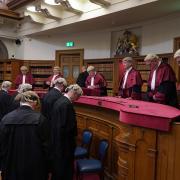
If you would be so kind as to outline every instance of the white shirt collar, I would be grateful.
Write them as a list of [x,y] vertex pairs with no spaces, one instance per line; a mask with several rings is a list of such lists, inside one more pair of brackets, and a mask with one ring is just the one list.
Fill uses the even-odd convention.
[[0,89],[6,92],[8,92],[8,90],[4,88],[2,88]]
[[20,106],[27,106],[32,108],[32,106],[30,104],[26,103],[24,103],[20,102]]
[[61,92],[59,88],[55,87],[53,88],[56,89],[60,92]]
[[68,95],[67,93],[63,95],[68,98],[71,103],[72,103],[71,99]]

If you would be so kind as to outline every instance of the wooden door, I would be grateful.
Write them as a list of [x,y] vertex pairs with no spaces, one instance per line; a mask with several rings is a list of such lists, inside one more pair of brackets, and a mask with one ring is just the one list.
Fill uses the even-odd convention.
[[61,68],[63,76],[66,80],[68,84],[72,84],[75,83],[78,76],[80,72],[80,56],[78,55],[62,55],[61,58]]
[[76,49],[72,50],[60,50],[56,51],[56,58],[55,65],[59,66],[61,67],[61,71],[68,84],[69,85],[75,83],[78,76],[80,72],[81,66],[82,68],[83,62],[84,50],[82,49]]
[[[178,82],[179,85],[180,83],[180,68],[177,64],[175,60],[173,60],[173,64],[174,70],[175,71]],[[174,39],[174,52],[179,49],[180,49],[180,37],[178,37]]]

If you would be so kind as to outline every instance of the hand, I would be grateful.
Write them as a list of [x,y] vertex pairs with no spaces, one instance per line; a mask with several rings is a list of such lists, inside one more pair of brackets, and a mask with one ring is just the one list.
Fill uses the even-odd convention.
[[154,94],[153,96],[153,100],[156,101],[157,100]]
[[132,100],[132,97],[129,97],[125,99]]
[[94,89],[96,87],[94,86],[88,86],[89,89]]
[[47,83],[45,84],[50,85],[50,82],[48,81],[45,82]]

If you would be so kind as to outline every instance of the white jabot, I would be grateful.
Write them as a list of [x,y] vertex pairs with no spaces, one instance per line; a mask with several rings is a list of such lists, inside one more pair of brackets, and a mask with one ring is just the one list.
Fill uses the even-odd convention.
[[23,75],[22,82],[22,84],[25,84],[26,75]]
[[156,70],[154,70],[151,82],[151,90],[155,90],[156,77],[156,73],[158,68],[161,63],[161,60],[158,64],[157,68],[154,69]]
[[53,79],[52,77],[50,87],[53,87],[53,83],[56,77],[57,76],[59,75],[53,75]]
[[128,75],[132,68],[131,66],[130,68],[126,70],[123,83],[122,88],[123,89],[125,89],[126,84]]
[[94,77],[91,77],[91,86],[94,86]]

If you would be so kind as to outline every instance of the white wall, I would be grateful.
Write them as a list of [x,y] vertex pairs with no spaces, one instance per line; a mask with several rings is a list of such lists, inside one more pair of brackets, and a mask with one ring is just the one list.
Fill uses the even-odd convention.
[[175,37],[180,37],[180,14],[163,18],[162,19],[158,21],[152,22],[143,26],[142,31],[142,49],[141,54],[145,55],[146,54],[150,52],[159,53],[172,53],[173,51],[173,41]]
[[22,44],[19,48],[17,48],[16,54],[16,58],[22,58],[28,60],[54,60],[55,58],[55,51],[58,50],[73,49],[71,48],[67,48],[66,46],[66,42],[69,41],[74,41],[75,44],[73,48],[76,49],[80,49],[84,48],[84,55],[85,59],[94,58],[106,58],[110,57],[110,43],[111,33],[109,32],[104,31],[102,32],[90,32],[78,34],[58,36],[59,35],[31,38],[24,38]]
[[[84,48],[85,52],[84,57],[85,59],[100,58],[106,58],[110,57],[111,45],[112,41],[111,40],[111,33],[114,31],[120,31],[130,28],[133,32],[133,25],[130,25],[125,28],[121,27],[115,29],[100,31],[77,33],[79,34],[70,34],[58,35],[42,36],[30,38],[24,38],[21,46],[16,46],[12,40],[3,40],[7,46],[9,53],[10,58],[12,54],[15,54],[15,58],[30,60],[32,59],[41,60],[55,60],[55,50],[62,50],[69,49],[64,45],[68,41],[74,41],[75,44],[74,49]],[[170,17],[164,17],[160,19],[147,22],[142,22],[144,23],[134,25],[135,31],[138,31],[137,27],[139,27],[139,32],[137,32],[141,42],[140,54],[144,55],[150,52],[157,53],[169,53],[173,52],[173,39],[176,37],[180,37],[180,12],[179,14],[168,16]],[[113,43],[117,43],[117,40],[112,38]]]

